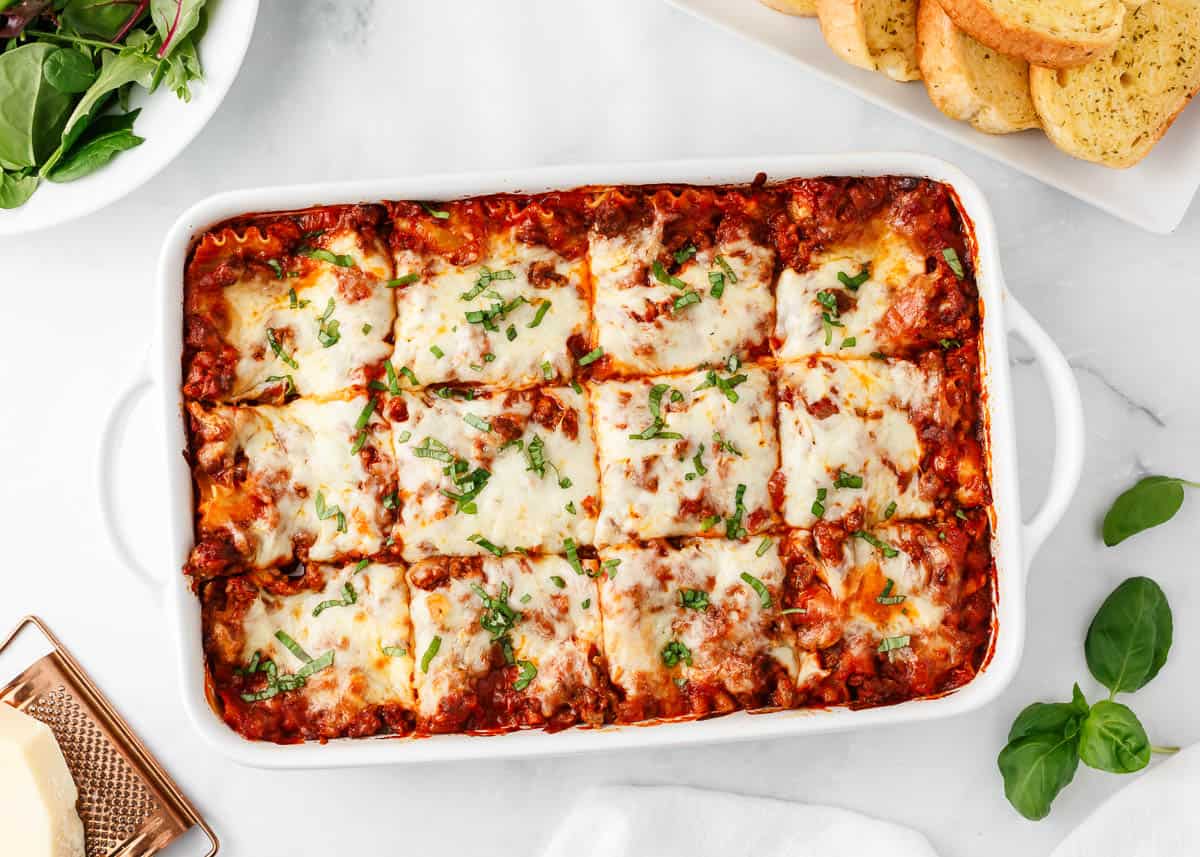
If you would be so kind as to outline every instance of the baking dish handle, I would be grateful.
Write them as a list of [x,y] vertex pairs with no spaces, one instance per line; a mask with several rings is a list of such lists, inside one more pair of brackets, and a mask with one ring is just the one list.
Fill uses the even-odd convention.
[[112,550],[130,572],[156,596],[161,597],[163,583],[139,562],[128,542],[120,525],[114,486],[114,473],[117,453],[133,406],[153,386],[154,380],[149,368],[149,355],[147,354],[129,380],[125,383],[106,416],[100,436],[97,457],[97,481],[99,505],[102,525]]
[[1011,295],[1006,295],[1005,312],[1008,331],[1023,340],[1032,350],[1048,387],[1053,409],[1055,428],[1054,455],[1047,494],[1040,507],[1024,527],[1024,547],[1026,568],[1045,540],[1064,515],[1080,479],[1085,451],[1084,415],[1080,393],[1071,368],[1065,356],[1041,326]]

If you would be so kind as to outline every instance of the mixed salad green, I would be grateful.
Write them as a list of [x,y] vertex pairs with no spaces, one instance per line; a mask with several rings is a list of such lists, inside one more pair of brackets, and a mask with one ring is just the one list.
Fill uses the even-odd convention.
[[120,153],[145,142],[132,130],[139,111],[127,108],[130,91],[136,85],[152,92],[163,86],[185,101],[190,100],[189,83],[203,78],[196,45],[205,31],[204,0],[0,0],[0,209],[21,207],[33,194],[41,181],[70,182],[102,168]]

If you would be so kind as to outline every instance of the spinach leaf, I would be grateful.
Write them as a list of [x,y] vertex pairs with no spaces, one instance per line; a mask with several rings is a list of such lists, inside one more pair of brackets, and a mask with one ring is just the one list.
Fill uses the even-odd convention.
[[1174,516],[1181,506],[1184,498],[1184,486],[1200,487],[1197,483],[1174,477],[1150,476],[1144,478],[1117,498],[1106,515],[1103,524],[1102,533],[1105,544],[1111,547],[1136,534],[1166,522]]
[[32,195],[38,186],[38,177],[27,170],[13,172],[6,172],[0,171],[0,209],[14,209],[24,204]]
[[106,96],[129,83],[136,83],[148,89],[152,83],[157,65],[155,60],[140,51],[126,49],[118,53],[106,51],[102,54],[102,64],[101,69],[95,81],[84,94],[67,121],[64,131],[64,139],[70,134],[76,124],[89,115],[96,104]]
[[150,0],[151,15],[161,40],[161,46],[158,51],[158,58],[168,58],[172,52],[180,47],[183,40],[199,25],[201,12],[204,6],[205,0]]
[[1068,703],[1033,703],[1023,710],[1014,721],[1008,736],[1010,743],[1035,734],[1052,734],[1066,736],[1074,735],[1078,732],[1080,724],[1089,712],[1089,706],[1079,686],[1074,684],[1072,701]]
[[1136,715],[1126,706],[1110,700],[1102,700],[1094,705],[1082,725],[1079,737],[1079,755],[1083,762],[1093,768],[1114,773],[1128,773],[1140,770],[1148,765],[1151,755],[1150,741]]
[[73,48],[60,48],[49,55],[46,60],[43,71],[46,81],[61,92],[72,94],[76,94],[86,91],[96,78],[97,72],[91,59],[80,51]]
[[1165,662],[1172,642],[1173,628],[1172,614],[1165,594],[1154,581],[1144,577],[1134,577],[1126,580],[1112,592],[1101,606],[1088,629],[1085,645],[1086,662],[1093,676],[1113,693],[1137,691],[1155,677]]
[[1069,736],[1050,733],[1035,733],[1009,743],[999,754],[998,765],[1004,780],[1005,794],[1010,803],[1025,817],[1031,820],[1039,820],[1048,815],[1053,800],[1063,788],[1071,782],[1078,766],[1077,737],[1073,734]]
[[43,72],[47,57],[60,49],[47,43],[32,43],[0,54],[0,168],[15,170],[37,165],[55,148],[71,108],[71,96],[46,83]]
[[68,0],[62,11],[62,20],[70,28],[83,35],[92,35],[110,41],[116,40],[144,14],[146,4],[129,0]]
[[77,148],[72,150],[58,166],[48,176],[49,180],[58,183],[70,182],[88,175],[105,165],[121,152],[139,146],[145,140],[126,128],[118,128],[114,130],[90,134]]

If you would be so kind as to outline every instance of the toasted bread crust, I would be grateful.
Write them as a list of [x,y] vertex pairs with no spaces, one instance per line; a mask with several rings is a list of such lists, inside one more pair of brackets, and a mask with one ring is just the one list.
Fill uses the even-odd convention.
[[812,17],[817,15],[816,0],[759,0],[766,6],[789,15]]
[[[910,14],[911,21],[903,21],[909,6],[915,6],[916,0],[817,0],[817,13],[825,40],[838,56],[853,65],[870,70],[878,71],[897,81],[920,80],[920,73],[915,54],[915,14]],[[897,44],[876,50],[872,48],[871,13],[878,12],[880,6],[886,6],[888,13],[887,22],[890,26],[887,32]]]
[[997,14],[991,0],[937,0],[956,26],[980,42],[1004,54],[1021,58],[1034,65],[1053,68],[1066,68],[1086,64],[1112,49],[1121,35],[1125,5],[1117,3],[1118,10],[1114,24],[1097,33],[1067,37],[1008,21]]
[[[978,130],[993,134],[1015,133],[1040,126],[1029,92],[1029,66],[1022,60],[1001,55],[979,44],[957,29],[935,0],[924,0],[919,7],[917,33],[917,57],[929,96],[936,107],[950,118],[968,122]],[[981,77],[986,81],[982,88],[978,83]]]

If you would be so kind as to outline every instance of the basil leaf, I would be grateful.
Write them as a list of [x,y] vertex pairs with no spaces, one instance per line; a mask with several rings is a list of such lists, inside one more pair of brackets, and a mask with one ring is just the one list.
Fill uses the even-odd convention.
[[47,56],[43,69],[43,74],[47,82],[63,93],[76,94],[86,91],[96,78],[97,72],[90,58],[77,49],[64,47],[56,50]]
[[51,181],[57,183],[65,183],[87,176],[106,165],[121,152],[137,147],[144,142],[144,138],[138,136],[128,129],[120,129],[97,135],[88,134],[90,138],[71,151],[46,177]]
[[1078,685],[1074,685],[1072,702],[1066,703],[1034,703],[1026,707],[1015,719],[1007,737],[1010,743],[1035,734],[1051,734],[1070,737],[1077,734],[1082,720],[1089,714],[1089,706]]
[[1102,533],[1105,544],[1111,547],[1136,534],[1164,523],[1172,518],[1178,511],[1184,499],[1184,486],[1197,488],[1197,484],[1180,478],[1160,476],[1150,476],[1144,478],[1117,498],[1104,518]]
[[1078,754],[1083,762],[1093,768],[1114,773],[1129,773],[1140,770],[1148,765],[1151,755],[1151,745],[1144,729],[1135,714],[1126,706],[1110,700],[1102,700],[1093,705],[1079,732]]
[[1053,801],[1060,791],[1071,782],[1078,767],[1077,739],[1075,735],[1066,736],[1049,733],[1036,733],[1011,742],[999,753],[998,766],[1003,777],[1006,798],[1026,819],[1039,820],[1047,816]]
[[772,605],[772,598],[768,589],[761,580],[747,572],[742,572],[740,576],[742,580],[752,587],[759,596],[761,605],[763,609],[769,609]]
[[52,153],[57,145],[71,109],[72,96],[59,90],[45,80],[44,69],[47,58],[61,48],[46,43],[33,43],[0,53],[0,135],[0,168],[10,171],[36,166]]
[[1137,691],[1155,677],[1165,662],[1172,642],[1173,626],[1172,614],[1165,594],[1154,581],[1144,577],[1134,577],[1126,580],[1111,593],[1098,610],[1088,630],[1085,645],[1085,656],[1092,675],[1113,693]]

